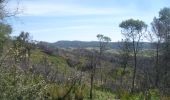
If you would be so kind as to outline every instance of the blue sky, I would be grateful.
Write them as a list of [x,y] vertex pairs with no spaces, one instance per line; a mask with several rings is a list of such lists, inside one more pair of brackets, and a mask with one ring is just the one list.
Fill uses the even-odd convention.
[[[11,18],[7,21],[13,26],[13,35],[18,35],[21,31],[25,31],[30,33],[34,40],[54,42],[61,40],[76,40],[89,41],[93,41],[97,40],[96,35],[100,33],[105,35],[111,37],[112,41],[117,41],[122,39],[121,32],[120,33],[119,23],[124,20],[131,18],[138,19],[142,20],[148,24],[152,21],[153,17],[158,15],[159,10],[165,7],[170,7],[169,0],[20,0],[19,7],[23,12],[15,18]],[[11,0],[9,3],[9,8],[11,9],[17,6],[16,0]]]

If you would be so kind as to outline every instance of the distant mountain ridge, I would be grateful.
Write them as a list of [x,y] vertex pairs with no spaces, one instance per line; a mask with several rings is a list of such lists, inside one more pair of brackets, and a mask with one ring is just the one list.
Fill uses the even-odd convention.
[[[52,43],[45,42],[41,42],[38,44],[44,45],[49,47],[64,48],[86,48],[99,47],[99,42],[97,41],[60,41]],[[109,48],[114,49],[119,49],[119,48],[122,43],[123,42],[110,42],[108,45]],[[152,46],[152,43],[146,42],[142,42],[139,44],[142,44],[144,50],[145,49],[150,49],[152,48],[151,44]]]

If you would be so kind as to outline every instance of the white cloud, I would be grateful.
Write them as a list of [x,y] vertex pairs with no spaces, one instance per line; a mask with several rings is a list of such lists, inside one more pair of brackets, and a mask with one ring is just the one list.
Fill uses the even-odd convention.
[[130,8],[126,9],[128,8],[112,7],[88,7],[76,4],[72,4],[60,3],[61,4],[54,2],[55,3],[51,2],[22,2],[21,5],[24,9],[23,15],[22,13],[21,16],[56,16],[73,15],[117,15],[130,13],[134,12],[131,10],[134,10]]
[[107,27],[108,26],[103,27],[105,26],[99,26],[95,25],[97,26],[89,25],[80,25],[78,26],[74,26],[60,27],[55,28],[55,27],[48,28],[44,28],[36,29],[29,32],[33,33],[37,33],[46,32],[52,31],[55,32],[56,30],[56,32],[60,31],[69,30],[79,30],[77,31],[86,30],[91,30],[95,29],[96,30],[100,28],[101,29],[106,29]]
[[[113,41],[116,41],[121,39],[119,24],[123,20],[129,19],[130,18],[139,19],[145,21],[149,25],[155,15],[157,15],[160,8],[159,7],[153,9],[152,7],[148,6],[148,11],[144,11],[147,10],[142,8],[146,7],[142,5],[138,8],[137,5],[132,3],[128,3],[124,6],[113,4],[113,6],[109,6],[99,5],[89,6],[82,3],[80,4],[75,3],[67,2],[67,0],[60,0],[60,2],[56,0],[48,0],[50,1],[44,0],[34,0],[36,1],[30,0],[24,0],[20,3],[20,7],[23,8],[24,12],[19,16],[24,19],[28,24],[24,25],[22,25],[22,28],[16,26],[16,30],[20,30],[20,29],[24,28],[24,30],[30,32],[34,35],[36,39],[41,40],[51,41],[64,40],[62,39],[68,40],[72,39],[77,40],[75,39],[82,40],[95,40],[96,38],[96,34],[100,34],[98,33],[104,34],[111,37]],[[42,16],[46,16],[42,18],[44,19],[38,19],[38,21],[34,20],[41,17]],[[11,6],[11,7],[15,7],[14,2]],[[51,15],[53,19],[47,18],[45,17],[50,17]],[[58,16],[61,16],[61,18],[57,19]],[[27,17],[22,17],[24,16],[29,16]],[[134,1],[130,1],[128,2],[132,2]],[[156,1],[151,0],[154,2]],[[158,5],[153,5],[156,6]],[[76,16],[74,17],[71,16]]]

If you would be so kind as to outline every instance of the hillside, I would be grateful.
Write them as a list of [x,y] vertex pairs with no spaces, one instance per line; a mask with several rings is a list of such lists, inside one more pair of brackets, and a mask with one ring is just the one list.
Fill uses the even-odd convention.
[[[36,73],[38,73],[42,74],[45,78],[50,79],[53,77],[55,77],[55,79],[51,81],[53,81],[58,83],[59,81],[61,82],[68,81],[67,79],[71,78],[69,79],[76,77],[74,76],[78,76],[78,78],[80,74],[82,75],[81,78],[83,82],[84,86],[85,84],[85,89],[81,91],[83,91],[84,92],[83,97],[86,99],[88,99],[88,93],[90,85],[88,84],[90,83],[89,76],[90,72],[89,74],[88,70],[89,72],[88,68],[85,67],[87,63],[86,57],[84,56],[83,55],[80,59],[76,59],[77,55],[72,52],[69,52],[62,50],[63,54],[59,55],[50,55],[44,52],[44,50],[40,49],[34,49],[36,50],[32,50],[31,57],[31,59],[30,59],[33,65],[35,65],[34,68],[33,68]],[[100,86],[96,84],[95,92],[94,96],[96,96],[94,97],[99,99],[97,100],[106,100],[110,98],[114,98],[115,96],[115,94],[109,91],[104,91],[96,87],[99,87]],[[44,60],[47,60],[46,64],[47,63],[49,63],[45,66],[40,64],[44,62]],[[50,72],[58,72],[55,74],[51,74],[54,75],[56,76],[50,76],[52,75],[48,74],[48,70],[50,74]],[[57,91],[61,91],[62,89],[62,88],[58,88]],[[85,66],[83,67],[81,69],[81,66]],[[48,78],[46,76],[47,74]],[[66,83],[61,83],[64,84]],[[109,63],[108,61],[107,63]],[[62,87],[64,88],[66,87]],[[82,71],[83,70],[85,71]]]
[[[60,41],[53,43],[43,42],[39,42],[40,45],[45,45],[50,47],[65,48],[95,48],[99,47],[99,42],[95,41],[89,41],[91,42],[87,41]],[[119,49],[120,45],[122,45],[122,43],[120,42],[110,42],[107,47],[111,49]],[[140,45],[142,45],[143,49],[151,49],[152,47],[152,45],[151,47],[152,43],[146,42],[141,42]]]
[[[0,0],[0,100],[170,100],[170,8],[166,7],[160,9],[162,6],[170,5],[169,1],[161,0],[138,0],[134,1],[118,0],[49,0]],[[15,18],[23,20],[19,24]],[[155,15],[158,9],[160,10],[157,15]],[[22,6],[28,9],[20,9]],[[151,21],[151,16],[153,16],[153,20]],[[53,40],[53,44],[49,42]]]

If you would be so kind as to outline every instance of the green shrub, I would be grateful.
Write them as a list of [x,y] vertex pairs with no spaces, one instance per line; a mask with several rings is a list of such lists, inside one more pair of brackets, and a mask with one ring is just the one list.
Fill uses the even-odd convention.
[[161,95],[160,100],[170,100],[170,96],[166,97],[168,96],[162,96]]
[[82,91],[80,87],[79,89],[76,90],[75,95],[75,100],[83,100],[84,97],[83,90]]
[[[68,86],[64,85],[50,84],[47,86],[46,87],[46,92],[45,90],[46,96],[48,99],[57,100],[62,100],[65,95],[67,94],[68,90]],[[69,93],[68,96],[64,99],[66,100],[70,100],[71,97]]]
[[149,91],[149,95],[148,95],[150,100],[160,100],[160,97],[159,90],[155,89],[150,89]]
[[117,99],[124,100],[160,100],[160,98],[159,91],[155,89],[151,89],[146,93],[148,94],[141,93],[143,92],[133,94],[129,93],[129,92],[122,89],[120,89],[116,92],[117,98]]
[[5,69],[1,69],[0,78],[0,99],[11,100],[11,99],[13,100],[20,99],[29,100],[37,98],[41,98],[42,94],[41,96],[41,91],[43,91],[43,88],[45,85],[46,84],[42,77],[38,75],[32,75],[29,73],[22,73],[17,70],[15,72],[10,70],[2,71]]

